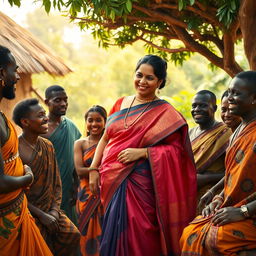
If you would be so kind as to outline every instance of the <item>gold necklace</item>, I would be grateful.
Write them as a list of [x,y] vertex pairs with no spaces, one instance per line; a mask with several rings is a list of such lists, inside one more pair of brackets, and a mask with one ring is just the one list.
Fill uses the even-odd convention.
[[134,96],[134,98],[131,103],[128,109],[124,118],[124,128],[127,129],[132,126],[134,125],[134,124],[142,115],[147,109],[155,99],[156,97],[156,96],[148,103],[140,114],[141,115],[136,116],[138,117],[136,118],[132,121],[130,125],[127,124],[126,120],[132,106],[136,98],[136,96]]
[[30,147],[32,149],[37,153],[39,154],[39,151],[35,149],[37,148],[33,146],[32,147],[31,143],[28,142],[23,135],[23,133],[21,136],[26,145]]

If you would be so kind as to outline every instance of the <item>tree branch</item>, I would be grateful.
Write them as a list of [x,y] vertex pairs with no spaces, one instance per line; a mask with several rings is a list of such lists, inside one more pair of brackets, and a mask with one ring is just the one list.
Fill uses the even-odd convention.
[[155,48],[161,51],[167,52],[170,53],[175,53],[179,52],[190,51],[191,53],[191,49],[189,49],[185,47],[184,47],[173,49],[162,47],[153,43],[152,42],[147,40],[143,38],[139,39],[145,42],[149,45],[150,45]]
[[228,32],[226,32],[223,37],[224,45],[224,56],[223,60],[224,66],[224,70],[228,73],[233,77],[235,75],[234,72],[234,71],[238,73],[242,71],[242,69],[235,60],[235,53],[234,40],[234,36],[232,33]]
[[[224,26],[219,22],[219,21],[216,16],[216,9],[215,12],[209,11],[208,13],[206,10],[202,11],[201,9],[197,9],[196,7],[187,5],[185,10],[186,10],[190,11],[195,14],[198,15],[203,18],[207,20],[211,23],[217,26],[222,27]],[[153,4],[149,6],[153,9],[167,9],[178,10],[178,6],[174,4],[168,4],[164,3],[166,4]]]
[[[154,17],[155,19],[155,21],[160,21],[172,24],[180,27],[187,28],[187,24],[186,23],[179,20],[177,20],[177,19],[165,14],[157,12],[158,11],[153,11],[143,7],[139,6],[135,4],[133,6],[134,10],[135,9],[142,12],[150,17]],[[143,19],[144,19],[144,17],[140,17]]]
[[191,36],[186,30],[181,28],[177,26],[173,26],[173,28],[181,41],[186,45],[186,47],[195,52],[197,52],[204,56],[205,57],[211,62],[215,65],[223,69],[224,65],[223,64],[223,59],[219,57],[212,52],[206,47],[205,46],[200,44],[194,40]]

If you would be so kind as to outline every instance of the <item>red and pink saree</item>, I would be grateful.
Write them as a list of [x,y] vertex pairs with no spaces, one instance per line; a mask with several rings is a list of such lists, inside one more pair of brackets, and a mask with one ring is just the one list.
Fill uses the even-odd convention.
[[[109,140],[104,152],[100,169],[101,185],[101,198],[105,213],[104,217],[100,252],[101,256],[116,255],[120,256],[131,255],[141,256],[172,255],[176,256],[180,255],[179,240],[184,227],[195,217],[196,202],[196,172],[190,144],[188,137],[188,129],[184,118],[167,102],[163,100],[157,100],[153,102],[145,109],[146,104],[142,104],[132,107],[126,120],[130,124],[137,116],[141,115],[134,124],[127,129],[124,128],[124,118],[128,109],[119,110],[121,98],[113,108],[107,122],[106,130]],[[118,153],[127,148],[148,148],[149,159],[143,159],[127,164],[123,164],[117,161]]]

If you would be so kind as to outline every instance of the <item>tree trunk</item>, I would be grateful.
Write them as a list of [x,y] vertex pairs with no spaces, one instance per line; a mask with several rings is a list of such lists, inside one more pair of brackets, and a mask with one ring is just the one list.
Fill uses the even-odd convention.
[[254,0],[242,0],[241,3],[239,14],[239,18],[241,31],[243,36],[244,44],[244,48],[245,54],[248,60],[249,64],[251,70],[256,70],[256,45],[255,41],[256,29],[256,1]]

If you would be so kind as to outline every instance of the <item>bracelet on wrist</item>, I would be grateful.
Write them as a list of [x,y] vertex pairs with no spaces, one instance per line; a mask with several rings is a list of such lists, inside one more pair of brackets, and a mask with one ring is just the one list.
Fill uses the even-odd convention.
[[222,202],[224,202],[224,198],[223,197],[219,195],[215,195],[212,201],[217,201],[215,200]]
[[212,190],[210,189],[206,192],[209,192],[212,196],[213,198],[214,196],[214,194]]
[[34,181],[34,177],[32,173],[31,172],[27,172],[25,175],[25,176],[29,176],[27,175],[31,176],[32,180],[31,181],[28,185],[29,188],[33,183]]
[[99,172],[99,168],[93,167],[89,167],[88,170],[89,172],[94,171],[95,171]]

